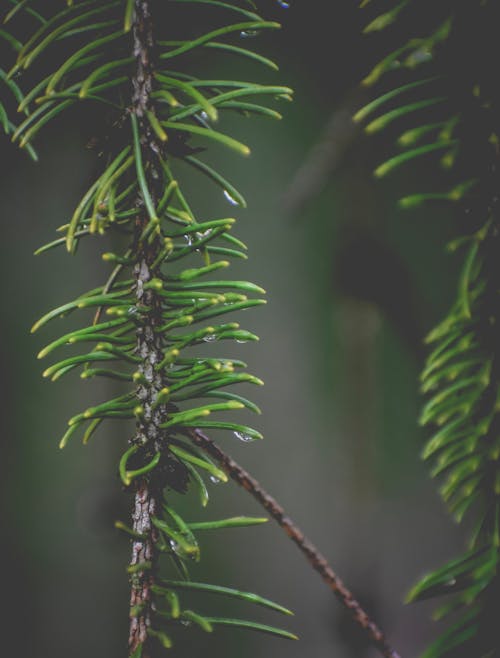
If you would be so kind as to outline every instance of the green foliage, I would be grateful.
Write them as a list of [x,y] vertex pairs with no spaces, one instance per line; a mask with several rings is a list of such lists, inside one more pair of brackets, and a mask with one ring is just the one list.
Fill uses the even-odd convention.
[[[22,91],[18,84],[7,73],[1,66],[0,68],[0,85],[6,87],[11,97],[11,98],[3,98],[3,91],[0,97],[0,125],[4,133],[8,136],[12,135],[17,129],[17,125],[12,121],[11,116],[10,107],[13,103],[22,104],[24,99]],[[0,42],[7,46],[9,50],[19,54],[23,44],[7,29],[0,28]],[[22,5],[26,3],[15,4],[13,9],[7,14],[5,22],[21,9],[26,10]],[[36,153],[31,145],[27,145],[27,151],[32,159],[36,161],[37,157]]]
[[[0,101],[0,123],[13,140],[34,155],[32,144],[42,129],[72,107],[88,104],[101,107],[108,124],[100,170],[77,205],[72,217],[58,229],[61,236],[38,250],[37,254],[63,246],[73,255],[81,242],[106,237],[104,259],[111,269],[104,284],[47,313],[33,327],[34,332],[53,320],[80,311],[82,325],[47,345],[39,354],[40,359],[60,350],[67,353],[43,372],[53,382],[77,370],[85,381],[101,376],[116,381],[122,393],[72,416],[59,446],[79,437],[85,445],[107,420],[125,421],[124,435],[133,435],[125,447],[118,468],[124,488],[136,494],[133,528],[119,521],[116,526],[132,536],[133,558],[129,568],[132,590],[130,654],[138,658],[152,640],[166,649],[172,646],[170,632],[189,624],[210,633],[218,625],[232,625],[294,639],[292,634],[270,626],[239,619],[222,619],[183,608],[182,593],[188,589],[230,596],[288,614],[288,610],[261,597],[217,585],[189,581],[189,563],[200,559],[198,531],[254,525],[266,519],[239,518],[187,523],[168,504],[169,492],[194,490],[204,508],[209,498],[205,477],[226,481],[228,476],[188,440],[193,427],[225,430],[243,440],[262,438],[259,432],[236,419],[227,421],[224,414],[246,408],[259,414],[256,404],[232,391],[237,383],[263,384],[258,378],[246,372],[243,361],[209,355],[209,343],[257,341],[257,337],[233,321],[225,321],[226,314],[263,304],[262,289],[251,282],[211,278],[228,267],[232,258],[246,258],[245,245],[233,235],[234,217],[210,218],[193,210],[176,171],[181,162],[212,181],[234,206],[246,206],[244,196],[206,158],[214,144],[247,156],[250,148],[213,125],[226,114],[281,116],[265,104],[266,99],[288,100],[292,91],[286,87],[220,79],[201,79],[194,73],[193,62],[214,52],[244,58],[264,67],[278,68],[269,59],[229,40],[280,27],[259,17],[253,2],[227,3],[211,0],[180,0],[141,2],[130,0],[60,2],[50,12],[43,1],[13,1],[0,34],[16,56],[8,73],[0,68],[0,82],[15,98],[23,115],[16,125],[8,118],[6,106]],[[154,20],[162,13],[178,18],[189,37],[171,41],[170,21]],[[157,562],[160,554],[168,559],[183,580],[167,578]],[[189,28],[200,11],[202,34],[193,35]],[[14,77],[30,83],[24,95]],[[148,504],[143,516],[136,512],[140,504]]]
[[384,76],[390,89],[357,113],[356,120],[371,119],[366,128],[369,133],[382,128],[394,129],[400,151],[378,167],[374,175],[382,177],[410,161],[439,156],[437,179],[447,189],[409,195],[400,200],[402,208],[414,208],[429,200],[453,201],[457,207],[457,223],[463,236],[450,245],[451,250],[466,249],[456,300],[446,317],[427,339],[433,347],[422,375],[422,389],[428,398],[420,420],[431,434],[422,455],[431,466],[431,475],[441,479],[440,493],[457,522],[469,518],[470,546],[468,552],[422,579],[409,594],[410,601],[447,596],[446,602],[436,610],[436,619],[450,618],[447,630],[422,654],[427,658],[442,656],[486,657],[495,655],[498,648],[496,617],[500,595],[498,569],[500,538],[500,419],[498,402],[500,389],[499,294],[498,142],[498,84],[491,65],[498,53],[492,2],[469,1],[464,3],[392,2],[393,8],[370,21],[367,32],[393,24],[388,37],[395,46],[363,81],[371,85]]

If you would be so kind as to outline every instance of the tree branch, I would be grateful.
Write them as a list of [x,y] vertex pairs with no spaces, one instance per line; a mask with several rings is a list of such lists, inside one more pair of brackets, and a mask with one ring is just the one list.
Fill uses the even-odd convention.
[[188,435],[194,443],[217,461],[231,478],[253,496],[257,501],[281,527],[304,555],[310,564],[319,574],[360,628],[368,637],[372,645],[386,658],[400,658],[398,653],[390,646],[383,632],[370,617],[343,582],[336,574],[325,558],[312,543],[287,515],[285,511],[272,496],[268,494],[256,480],[228,455],[213,441],[198,429],[188,430]]
[[[164,385],[162,374],[154,368],[162,359],[162,338],[154,330],[161,320],[161,300],[153,289],[147,289],[146,285],[155,275],[153,264],[159,251],[158,240],[150,242],[141,238],[150,220],[145,208],[144,199],[137,198],[137,216],[134,233],[133,249],[136,259],[134,267],[135,290],[137,309],[136,353],[141,359],[138,371],[141,377],[136,393],[140,407],[135,435],[130,443],[139,447],[137,459],[150,460],[152,455],[162,450],[160,425],[167,419],[164,405],[155,406],[155,401]],[[158,533],[152,522],[159,508],[161,493],[161,485],[154,476],[149,478],[145,476],[136,480],[132,528],[139,538],[132,542],[132,556],[129,569],[131,576],[129,655],[134,656],[138,652],[144,658],[149,658],[150,651],[148,635],[154,610],[153,605],[152,587],[155,583],[158,555],[156,547]],[[147,112],[153,110],[151,96],[153,88],[153,54],[154,46],[153,27],[148,0],[136,0],[133,27],[133,53],[135,60],[135,70],[132,80],[132,98],[131,111],[137,122],[142,160],[149,192],[154,202],[156,195],[154,170],[158,163],[159,149],[147,118]]]

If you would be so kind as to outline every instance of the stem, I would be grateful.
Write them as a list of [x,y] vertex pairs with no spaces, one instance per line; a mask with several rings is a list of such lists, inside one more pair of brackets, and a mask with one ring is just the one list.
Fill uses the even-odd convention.
[[[157,558],[155,552],[154,529],[151,518],[155,515],[156,505],[156,498],[150,491],[146,482],[142,481],[137,487],[135,495],[134,509],[132,515],[134,532],[143,535],[146,539],[134,540],[132,544],[132,555],[130,566],[135,567],[140,564],[144,565],[149,564],[152,568],[132,573],[131,578],[129,649],[130,656],[141,645],[146,645],[148,638],[147,632],[151,623],[152,587],[154,583],[154,568]],[[143,652],[143,658],[147,658]]]
[[285,511],[272,496],[267,493],[255,479],[199,429],[189,430],[189,436],[195,444],[212,457],[216,459],[227,474],[254,497],[257,501],[281,527],[304,555],[310,564],[319,574],[360,628],[368,637],[372,645],[386,658],[400,658],[398,653],[389,645],[383,632],[370,617],[343,582],[336,574],[325,558],[312,543],[287,515]]
[[[136,314],[141,319],[137,327],[136,338],[136,353],[142,359],[138,369],[143,376],[143,382],[137,388],[136,395],[142,410],[138,417],[135,435],[130,443],[140,446],[142,457],[149,459],[161,450],[161,425],[166,419],[165,406],[159,405],[156,409],[154,403],[163,386],[163,376],[154,368],[162,359],[161,334],[154,331],[161,318],[161,300],[153,290],[145,290],[145,284],[156,275],[152,265],[160,251],[158,242],[141,241],[140,237],[149,220],[143,198],[137,198],[137,212],[132,251],[135,257],[134,273],[137,307],[149,307],[151,312]],[[152,520],[160,506],[161,485],[154,476],[144,476],[136,480],[132,529],[144,538],[132,542],[131,575],[131,596],[129,650],[130,657],[136,652],[143,658],[148,658],[151,654],[148,635],[153,611],[152,593],[158,562],[158,553],[156,546],[158,535]],[[137,121],[143,166],[146,173],[146,183],[154,202],[158,194],[155,171],[158,167],[159,149],[147,118],[147,112],[152,110],[151,93],[153,89],[153,50],[154,46],[153,27],[148,0],[135,0],[135,12],[133,24],[133,50],[136,66],[132,81],[132,95],[131,112]]]

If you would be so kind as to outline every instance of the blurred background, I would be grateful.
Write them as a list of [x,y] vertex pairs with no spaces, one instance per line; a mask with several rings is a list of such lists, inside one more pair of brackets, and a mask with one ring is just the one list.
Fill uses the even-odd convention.
[[[248,210],[236,210],[238,235],[249,246],[249,261],[233,265],[233,276],[254,281],[267,289],[268,306],[248,311],[239,321],[262,338],[260,343],[230,346],[267,385],[250,393],[264,413],[254,422],[266,440],[248,445],[223,437],[224,448],[246,467],[280,501],[386,631],[403,656],[416,657],[436,631],[430,619],[431,606],[402,604],[406,593],[418,577],[458,551],[463,539],[447,514],[419,457],[424,436],[418,427],[418,374],[423,364],[423,335],[441,318],[452,299],[459,264],[443,250],[454,232],[446,206],[419,212],[399,211],[395,202],[403,189],[415,189],[429,177],[424,166],[376,183],[371,173],[390,148],[385,140],[364,137],[349,119],[368,97],[358,86],[385,43],[361,35],[367,17],[351,1],[293,0],[287,10],[268,0],[262,12],[283,22],[283,29],[272,37],[261,35],[251,45],[280,62],[280,74],[264,73],[260,80],[289,85],[296,91],[294,104],[282,104],[283,122],[234,120],[234,131],[252,147],[252,158],[238,160],[233,154],[215,150],[213,159],[250,201]],[[57,226],[64,224],[92,175],[95,157],[85,146],[92,135],[91,114],[63,119],[38,141],[41,163],[34,165],[5,139],[0,140],[0,214],[2,221],[0,371],[3,379],[1,496],[3,587],[2,638],[12,643],[12,655],[45,658],[124,657],[126,649],[128,601],[126,566],[129,549],[127,540],[112,528],[115,519],[126,519],[130,500],[121,492],[116,463],[128,436],[122,425],[101,433],[86,447],[73,443],[63,453],[56,448],[68,417],[104,396],[94,382],[84,383],[74,376],[51,385],[40,376],[45,365],[35,359],[38,350],[62,329],[62,322],[32,337],[28,329],[43,312],[100,283],[105,272],[91,240],[73,259],[61,250],[33,258],[33,250],[51,239]],[[279,528],[270,523],[259,528],[226,530],[202,538],[202,560],[193,573],[199,578],[260,593],[293,609],[296,617],[283,619],[242,605],[241,614],[290,629],[301,637],[296,643],[223,628],[210,636],[194,631],[177,637],[171,656],[307,658],[367,658],[375,655],[359,639],[332,595]],[[239,514],[262,515],[254,501],[231,483],[211,486],[211,503],[206,513],[190,502],[185,515],[194,520]],[[193,205],[212,217],[236,214],[222,197],[193,177],[190,194]],[[253,79],[256,70],[237,61],[225,64],[225,73],[238,79]],[[238,616],[236,605],[215,601],[221,610]]]

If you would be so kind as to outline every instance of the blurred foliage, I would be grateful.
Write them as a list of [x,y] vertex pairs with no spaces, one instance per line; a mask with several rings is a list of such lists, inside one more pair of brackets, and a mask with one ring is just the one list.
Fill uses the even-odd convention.
[[[427,342],[434,345],[422,374],[422,390],[429,397],[421,415],[421,424],[430,427],[432,434],[423,451],[424,460],[433,460],[431,475],[444,479],[439,491],[458,523],[470,516],[469,551],[422,579],[409,593],[409,601],[446,595],[448,600],[435,611],[436,619],[451,618],[448,626],[423,654],[427,658],[442,656],[497,656],[498,646],[496,620],[499,593],[497,569],[500,541],[500,446],[498,436],[498,399],[500,385],[498,327],[498,160],[499,152],[498,97],[499,91],[491,65],[498,57],[498,43],[492,27],[496,17],[492,2],[441,3],[438,9],[433,3],[391,2],[382,14],[371,18],[364,32],[391,29],[398,46],[383,57],[363,81],[366,86],[374,84],[384,77],[388,89],[357,112],[354,120],[366,122],[366,132],[397,131],[399,151],[377,167],[374,174],[380,178],[416,159],[437,157],[442,170],[430,192],[414,193],[399,199],[402,208],[418,208],[426,202],[446,201],[455,204],[459,237],[450,243],[450,250],[465,251],[456,300],[446,318],[429,334]],[[377,11],[378,3],[364,2]]]

